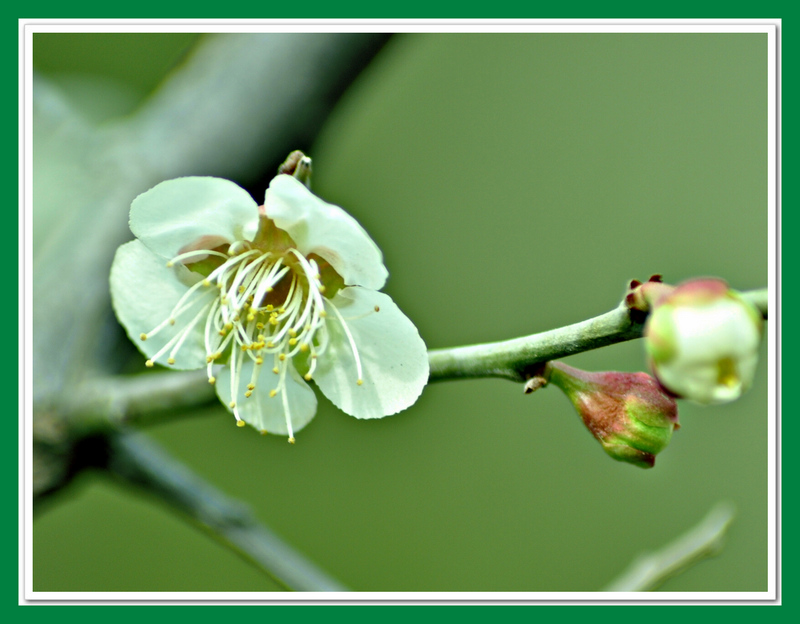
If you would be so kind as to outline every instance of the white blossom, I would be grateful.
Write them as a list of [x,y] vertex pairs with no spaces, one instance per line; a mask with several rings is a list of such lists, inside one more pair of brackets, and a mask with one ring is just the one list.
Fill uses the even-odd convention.
[[111,270],[111,296],[118,319],[147,358],[147,365],[161,364],[177,369],[205,369],[218,394],[240,425],[249,424],[263,432],[287,435],[290,439],[314,417],[318,401],[308,383],[311,379],[336,406],[358,418],[378,418],[398,412],[414,404],[426,383],[429,371],[426,347],[413,324],[381,289],[388,277],[380,250],[360,225],[339,207],[323,202],[291,175],[281,174],[271,181],[263,206],[258,206],[248,193],[230,181],[208,177],[186,177],[164,182],[136,198],[131,206],[130,227],[137,239],[119,248]]

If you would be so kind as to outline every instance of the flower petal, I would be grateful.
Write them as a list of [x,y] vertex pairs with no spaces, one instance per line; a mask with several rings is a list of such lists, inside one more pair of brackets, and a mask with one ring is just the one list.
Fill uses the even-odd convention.
[[173,258],[182,250],[204,237],[219,244],[226,242],[230,244],[237,240],[252,240],[258,228],[258,205],[246,191],[234,183],[224,179],[209,177],[182,177],[161,183],[134,199],[130,213],[130,227],[133,233],[153,252],[167,259]]
[[[270,398],[270,391],[278,386],[279,377],[266,368],[258,373],[258,377],[255,381],[255,388],[249,398],[244,394],[253,376],[255,364],[247,357],[243,364],[236,369],[238,375],[236,403],[239,414],[244,421],[258,430],[272,434],[286,435],[290,434],[286,424],[286,407],[288,403],[293,433],[297,433],[313,419],[317,408],[317,400],[313,390],[303,380],[291,364],[288,368],[283,391]],[[216,385],[218,396],[231,412],[231,366],[226,366],[218,373]]]
[[[182,313],[175,315],[175,325],[165,325],[162,330],[142,341],[141,334],[150,332],[172,316],[174,308],[183,295],[203,277],[178,264],[171,268],[167,267],[164,259],[154,254],[140,242],[135,240],[123,245],[117,251],[110,272],[110,288],[113,307],[119,320],[126,330],[130,338],[147,357],[151,358],[169,342],[177,337],[197,315],[214,300],[217,293],[200,290],[188,300],[191,304]],[[196,369],[206,365],[206,350],[204,344],[204,318],[200,318],[174,356],[176,369]],[[169,351],[159,358],[159,363],[166,363]]]
[[314,379],[324,394],[343,411],[358,418],[378,418],[396,413],[410,406],[417,400],[428,380],[429,367],[426,347],[413,323],[404,315],[388,295],[363,288],[343,288],[331,301],[344,320],[356,345],[361,363],[363,384],[357,385],[358,375],[356,362],[350,342],[337,315],[329,313],[325,328],[330,332],[330,342],[325,352],[319,357]]
[[381,251],[358,222],[338,206],[326,203],[310,192],[305,185],[289,175],[279,175],[271,181],[265,200],[265,213],[281,229],[287,232],[297,244],[300,251],[307,256],[313,252],[328,261],[344,280],[346,285],[356,285],[378,290],[385,284],[388,274],[384,265]]

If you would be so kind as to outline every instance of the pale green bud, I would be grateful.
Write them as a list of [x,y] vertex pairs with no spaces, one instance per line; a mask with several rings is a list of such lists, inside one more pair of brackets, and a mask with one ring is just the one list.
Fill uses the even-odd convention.
[[754,306],[728,287],[724,281],[716,279],[697,279],[682,283],[653,307],[645,327],[645,346],[653,372],[663,386],[677,397],[689,399],[702,404],[718,404],[732,401],[740,397],[751,385],[757,366],[758,350],[763,328],[763,318]]

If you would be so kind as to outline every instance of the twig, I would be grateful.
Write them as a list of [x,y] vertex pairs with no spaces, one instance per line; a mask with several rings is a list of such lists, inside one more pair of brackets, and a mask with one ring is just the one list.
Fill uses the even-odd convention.
[[328,592],[348,590],[286,544],[276,535],[257,521],[245,505],[227,496],[201,479],[142,435],[134,434],[112,434],[107,439],[109,447],[107,469],[109,473],[129,484],[133,484],[184,516],[212,537],[235,552],[269,576],[287,590]]
[[[621,303],[616,309],[596,317],[560,328],[524,337],[498,342],[429,351],[430,381],[436,381],[468,378],[497,377],[524,382],[537,364],[605,346],[641,337],[644,327],[644,318],[634,319],[626,306]],[[766,319],[767,313],[767,289],[741,293],[744,297],[753,302]]]
[[641,554],[632,562],[629,568],[607,586],[604,591],[613,592],[641,592],[656,589],[668,579],[680,573],[689,567],[720,552],[727,531],[734,518],[735,513],[731,504],[722,502],[714,506],[701,522],[671,543],[657,551]]

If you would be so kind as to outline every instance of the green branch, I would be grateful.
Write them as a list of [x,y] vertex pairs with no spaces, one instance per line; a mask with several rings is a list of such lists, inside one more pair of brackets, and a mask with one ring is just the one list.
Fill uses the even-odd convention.
[[[525,381],[539,364],[605,346],[641,337],[644,327],[644,318],[633,318],[630,310],[622,302],[616,309],[596,317],[557,329],[504,341],[429,351],[430,381],[435,381],[470,378],[497,377],[518,381]],[[767,289],[741,293],[767,317]]]

